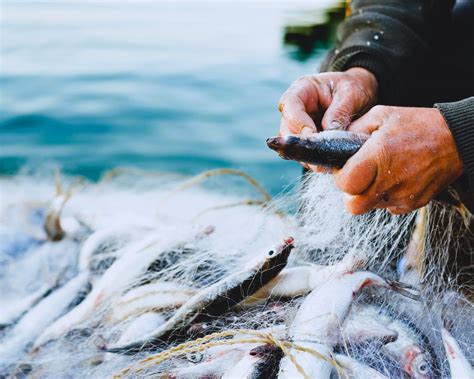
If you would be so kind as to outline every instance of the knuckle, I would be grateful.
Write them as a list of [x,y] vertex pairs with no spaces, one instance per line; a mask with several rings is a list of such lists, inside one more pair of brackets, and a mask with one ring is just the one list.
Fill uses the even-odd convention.
[[293,83],[291,86],[291,87],[304,85],[309,83],[313,80],[314,80],[313,76],[309,75],[305,75],[298,77]]
[[381,120],[383,120],[385,117],[387,111],[387,107],[383,105],[376,105],[370,109],[369,114],[376,119]]
[[338,83],[337,90],[345,94],[352,95],[356,94],[357,91],[356,90],[352,82],[347,80],[342,80],[342,81]]
[[370,112],[374,114],[379,114],[384,111],[383,110],[384,106],[380,105],[374,105],[376,106],[372,107]]

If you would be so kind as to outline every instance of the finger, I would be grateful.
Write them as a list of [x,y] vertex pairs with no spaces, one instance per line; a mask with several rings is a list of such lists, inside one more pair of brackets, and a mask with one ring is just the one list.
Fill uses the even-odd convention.
[[375,107],[370,111],[350,124],[347,130],[352,132],[359,133],[371,134],[375,131],[378,130],[383,123],[384,112],[379,107]]
[[309,116],[306,104],[308,99],[306,99],[307,95],[305,89],[297,90],[289,89],[283,96],[279,104],[279,109],[288,128],[292,134],[300,134],[302,129],[306,127],[310,128],[313,132],[317,132],[316,126],[312,118]]
[[293,131],[288,124],[284,118],[282,118],[280,122],[280,127],[279,134],[280,136],[293,135],[297,134],[304,136],[308,136],[314,134],[315,134],[315,130],[314,130],[309,127],[305,126],[297,133],[293,132]]
[[354,215],[360,215],[366,213],[371,210],[377,205],[378,201],[379,200],[372,196],[362,195],[349,195],[345,194],[344,199],[346,210],[350,213]]
[[389,207],[388,206],[387,211],[393,215],[402,215],[411,212],[413,209],[403,206],[392,206],[394,207]]
[[322,120],[322,128],[325,130],[334,130],[338,129],[343,130],[348,127],[353,117],[361,110],[358,98],[345,91],[341,87],[334,95],[331,103],[326,111]]
[[357,153],[347,161],[343,168],[334,172],[335,183],[340,190],[350,195],[360,195],[367,191],[376,180],[378,171],[378,146],[375,139],[369,138],[367,141]]
[[279,127],[280,136],[285,136],[294,134],[291,130],[286,121],[282,116],[280,123],[280,129]]

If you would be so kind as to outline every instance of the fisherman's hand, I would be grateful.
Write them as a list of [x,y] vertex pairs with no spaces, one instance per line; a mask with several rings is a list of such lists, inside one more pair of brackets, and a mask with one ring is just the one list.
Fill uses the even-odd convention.
[[279,104],[279,110],[282,115],[280,130],[280,135],[297,134],[306,134],[315,133],[319,130],[344,129],[349,126],[351,120],[361,116],[376,103],[378,86],[375,76],[367,70],[362,68],[351,68],[344,72],[332,72],[302,77],[296,80],[283,95]]
[[365,115],[350,125],[349,131],[371,134],[370,138],[354,156],[350,158],[342,169],[335,173],[335,180],[338,187],[347,194],[345,200],[346,207],[352,214],[362,214],[374,208],[387,208],[392,214],[402,214],[424,206],[441,191],[457,179],[463,173],[463,164],[458,153],[454,139],[441,113],[436,108],[412,108],[381,106],[376,106]]

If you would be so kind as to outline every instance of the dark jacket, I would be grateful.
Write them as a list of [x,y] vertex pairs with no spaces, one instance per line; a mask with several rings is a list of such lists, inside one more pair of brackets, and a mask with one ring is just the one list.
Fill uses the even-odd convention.
[[337,46],[328,56],[322,67],[323,71],[342,71],[352,67],[363,67],[374,73],[380,83],[379,103],[389,105],[437,107],[445,118],[452,132],[465,168],[465,175],[460,181],[464,190],[474,200],[474,0],[361,0],[355,0],[350,3],[349,15],[339,28]]

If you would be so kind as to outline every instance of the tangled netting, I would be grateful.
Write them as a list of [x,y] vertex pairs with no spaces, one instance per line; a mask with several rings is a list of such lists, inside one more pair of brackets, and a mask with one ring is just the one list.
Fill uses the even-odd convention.
[[[345,212],[342,200],[329,175],[310,175],[300,182],[297,189],[273,199],[252,177],[233,170],[216,170],[191,178],[123,169],[110,172],[97,182],[40,174],[1,179],[0,248],[0,372],[7,377],[96,377],[230,378],[234,377],[375,378],[436,378],[469,375],[474,357],[474,311],[467,288],[458,285],[456,272],[449,269],[448,251],[465,252],[470,214],[461,215],[455,208],[435,203],[406,216],[392,216],[381,210],[355,217]],[[447,354],[442,341],[451,343]]]

